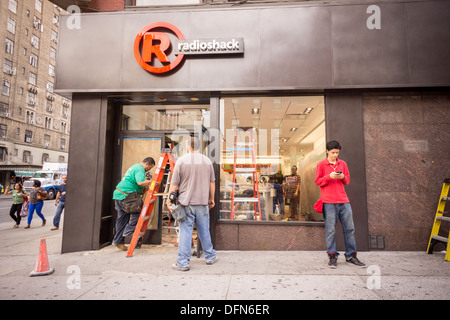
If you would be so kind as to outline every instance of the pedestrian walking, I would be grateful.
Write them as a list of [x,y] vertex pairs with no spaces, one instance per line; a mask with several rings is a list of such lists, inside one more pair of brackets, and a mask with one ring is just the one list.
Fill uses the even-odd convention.
[[[216,254],[211,241],[210,232],[209,228],[210,224],[209,209],[214,208],[215,180],[215,176],[213,166],[211,160],[199,152],[200,147],[200,143],[197,138],[193,137],[187,140],[186,145],[188,153],[177,160],[175,166],[171,182],[169,193],[178,190],[178,201],[186,213],[186,219],[179,221],[179,230],[180,236],[177,260],[173,267],[181,271],[188,271],[190,267],[191,249],[193,226],[195,222],[198,234],[205,254],[206,264],[211,265],[217,261]],[[168,198],[167,206],[172,213],[171,202]]]
[[10,191],[10,187],[8,185],[5,190],[5,195],[13,195],[13,200],[12,205],[10,211],[10,215],[11,217],[15,222],[14,228],[18,228],[20,224],[21,220],[21,218],[20,214],[24,200],[27,196],[26,192],[24,191],[22,186],[19,182],[14,185],[14,190]]
[[66,197],[66,193],[67,175],[62,175],[62,181],[63,183],[59,186],[58,187],[58,192],[55,199],[55,206],[58,206],[57,207],[53,221],[53,226],[51,229],[52,231],[57,230],[59,229],[59,225],[62,212],[64,210],[65,206]]
[[330,268],[337,268],[337,259],[339,254],[336,250],[336,242],[335,237],[337,220],[339,219],[343,229],[345,248],[345,257],[347,262],[360,267],[365,267],[365,264],[358,260],[357,255],[356,241],[354,235],[355,229],[353,219],[352,209],[347,195],[344,186],[350,184],[350,174],[346,162],[338,158],[341,148],[340,144],[336,141],[331,141],[326,143],[327,158],[317,164],[316,169],[315,183],[320,187],[326,234],[326,242]]
[[115,206],[117,213],[117,217],[115,227],[115,233],[112,244],[121,250],[125,251],[128,249],[124,244],[124,237],[133,234],[138,221],[140,212],[131,213],[127,213],[124,209],[123,203],[128,194],[136,192],[136,193],[140,194],[144,191],[144,187],[148,187],[151,183],[151,179],[146,179],[146,172],[150,171],[156,163],[152,157],[146,157],[140,164],[136,164],[132,166],[127,170],[122,179],[117,186],[113,194],[113,198],[115,202]]
[[42,226],[45,226],[46,220],[42,213],[42,209],[44,204],[43,200],[47,198],[48,195],[45,189],[41,187],[41,182],[38,180],[33,180],[33,187],[30,192],[30,196],[29,211],[26,229],[30,228],[31,223],[33,216],[35,210],[37,214],[42,220]]

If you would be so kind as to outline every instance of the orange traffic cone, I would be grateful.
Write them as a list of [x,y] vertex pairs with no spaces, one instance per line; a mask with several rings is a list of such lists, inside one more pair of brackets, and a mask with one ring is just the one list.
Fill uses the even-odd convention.
[[49,265],[47,251],[46,246],[46,242],[45,238],[42,238],[40,242],[39,255],[36,263],[35,270],[30,273],[30,276],[39,276],[52,274],[55,270],[54,268],[50,268]]

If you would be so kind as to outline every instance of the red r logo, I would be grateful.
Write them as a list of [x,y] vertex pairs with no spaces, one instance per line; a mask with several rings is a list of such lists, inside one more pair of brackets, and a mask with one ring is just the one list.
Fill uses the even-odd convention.
[[[161,30],[162,29],[167,29],[176,35],[179,40],[184,39],[184,37],[178,28],[166,22],[158,22],[147,25],[139,32],[134,43],[134,54],[137,61],[141,67],[150,72],[160,74],[173,70],[182,60],[184,55],[179,53],[172,63],[166,53],[171,45],[170,39],[168,34],[160,31],[151,31],[155,29]],[[154,67],[154,58],[158,59],[163,66],[159,67]]]

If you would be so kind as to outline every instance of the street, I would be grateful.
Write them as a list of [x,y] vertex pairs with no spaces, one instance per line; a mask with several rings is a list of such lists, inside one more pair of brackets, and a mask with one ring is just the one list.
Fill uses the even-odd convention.
[[[8,223],[12,229],[14,222],[9,214],[12,203],[12,196],[0,195],[0,225],[2,230],[7,229]],[[54,204],[54,200],[45,200],[42,212],[47,221],[46,226],[42,228],[50,229],[52,226],[53,217],[57,208]],[[39,217],[34,212],[33,219],[31,225],[32,228],[41,227],[41,221]],[[22,217],[20,228],[24,228],[26,225],[26,221],[27,217]],[[59,225],[62,226],[62,223]]]

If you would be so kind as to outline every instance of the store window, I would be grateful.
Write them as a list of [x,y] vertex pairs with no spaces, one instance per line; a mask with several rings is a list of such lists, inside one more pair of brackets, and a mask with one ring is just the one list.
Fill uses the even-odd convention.
[[121,125],[121,130],[126,131],[148,131],[163,133],[165,137],[164,143],[164,147],[171,148],[176,159],[187,152],[184,141],[190,136],[195,135],[202,138],[203,144],[202,152],[207,155],[210,148],[208,145],[209,141],[203,136],[209,131],[210,125],[210,108],[209,104],[172,104],[168,105],[157,104],[153,105],[124,105],[122,114]]
[[313,206],[320,196],[320,189],[314,184],[316,163],[325,157],[325,125],[324,96],[314,96],[228,97],[220,100],[220,128],[223,139],[220,161],[220,197],[219,220],[283,221],[323,221],[323,215],[315,212]]

